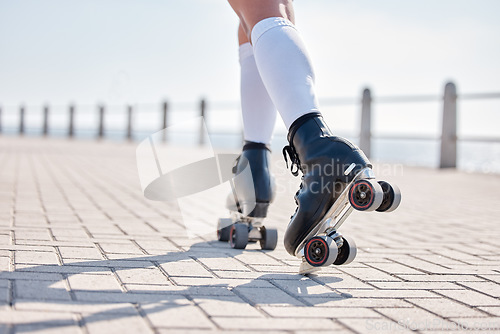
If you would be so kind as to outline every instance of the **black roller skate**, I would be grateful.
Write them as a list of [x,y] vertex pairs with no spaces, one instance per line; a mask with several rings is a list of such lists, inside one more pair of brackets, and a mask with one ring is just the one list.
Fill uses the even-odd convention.
[[288,165],[287,153],[291,161],[292,173],[296,176],[300,170],[303,174],[301,186],[294,197],[298,206],[289,224],[284,236],[285,248],[290,254],[303,260],[299,272],[305,274],[318,270],[323,266],[348,264],[356,257],[356,246],[353,240],[340,234],[338,229],[354,209],[362,211],[393,211],[399,206],[401,195],[399,189],[383,181],[376,181],[371,164],[362,151],[346,139],[333,136],[319,113],[310,113],[299,118],[290,127],[288,138],[290,145],[282,150]]
[[219,241],[228,241],[233,249],[244,249],[248,242],[254,242],[259,241],[262,249],[267,250],[274,250],[277,243],[277,230],[264,227],[262,223],[267,215],[268,208],[274,197],[275,191],[274,180],[270,172],[270,148],[264,144],[246,141],[242,152],[233,168],[234,177],[231,181],[232,193],[228,195],[226,206],[231,211],[231,218],[222,218],[218,220],[217,235]]

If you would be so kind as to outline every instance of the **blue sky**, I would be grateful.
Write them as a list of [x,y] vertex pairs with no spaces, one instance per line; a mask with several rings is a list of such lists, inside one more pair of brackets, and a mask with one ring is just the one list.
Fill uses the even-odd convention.
[[[65,103],[71,100],[86,102],[105,101],[154,102],[164,97],[180,100],[195,99],[202,95],[216,100],[234,100],[238,98],[238,69],[235,27],[238,21],[225,0],[153,0],[19,1],[0,0],[0,99],[2,103],[41,103],[45,101]],[[454,79],[462,91],[485,91],[500,90],[500,19],[500,2],[492,0],[466,1],[447,0],[395,1],[296,0],[297,23],[309,47],[317,73],[319,96],[356,96],[364,85],[369,85],[379,94],[435,93],[442,90],[443,81]]]
[[[174,101],[197,101],[202,95],[212,100],[239,100],[239,71],[236,34],[237,19],[225,0],[87,0],[83,1],[43,0],[0,0],[0,105],[39,105],[46,102],[64,105],[72,101],[78,104],[93,104],[156,103],[165,98]],[[428,0],[412,1],[390,0],[295,0],[297,24],[309,48],[316,71],[318,95],[322,97],[358,97],[363,87],[370,86],[377,95],[441,94],[446,80],[455,80],[460,92],[481,92],[500,91],[500,19],[500,2],[493,0]],[[484,117],[495,113],[489,106]]]

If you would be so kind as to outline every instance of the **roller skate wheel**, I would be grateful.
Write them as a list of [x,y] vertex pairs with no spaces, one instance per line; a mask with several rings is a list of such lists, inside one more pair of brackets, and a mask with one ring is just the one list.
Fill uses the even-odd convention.
[[235,249],[245,249],[246,246],[248,242],[248,226],[245,224],[240,223],[236,223],[231,226],[229,242],[231,247]]
[[362,211],[373,211],[379,208],[383,201],[384,197],[384,193],[382,189],[381,185],[372,179],[361,179],[363,180],[358,180],[353,183],[349,190],[349,201],[352,207],[357,210]]
[[381,212],[391,212],[397,209],[401,202],[401,193],[400,189],[396,186],[392,185],[385,181],[378,181],[383,191],[384,195],[384,199],[379,207],[376,211]]
[[339,252],[337,257],[334,263],[334,265],[346,265],[352,262],[355,258],[357,254],[357,248],[356,244],[352,238],[344,236],[342,236],[343,242],[342,246],[339,248]]
[[314,237],[307,241],[304,248],[304,256],[306,260],[311,266],[316,267],[327,266],[333,264],[338,255],[338,251],[337,246],[334,240],[328,236],[318,236]]
[[217,240],[226,242],[229,241],[232,222],[232,220],[228,218],[221,218],[218,220],[217,229]]
[[276,247],[278,239],[278,233],[276,229],[269,229],[261,226],[260,230],[262,237],[260,241],[260,245],[262,250],[274,250]]

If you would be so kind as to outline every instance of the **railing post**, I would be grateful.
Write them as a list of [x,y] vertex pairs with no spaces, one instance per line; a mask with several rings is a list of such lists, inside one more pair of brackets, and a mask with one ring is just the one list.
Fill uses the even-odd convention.
[[133,108],[130,104],[127,108],[127,131],[126,136],[127,140],[132,140],[132,126],[133,112]]
[[200,113],[201,119],[200,123],[199,142],[199,146],[204,145],[205,135],[204,119],[206,111],[206,100],[204,99],[202,99],[200,105]]
[[21,135],[24,135],[25,129],[25,108],[22,104],[19,111],[20,113],[19,134]]
[[98,139],[102,139],[104,136],[104,119],[105,109],[104,105],[100,105],[98,108],[99,117],[98,132]]
[[361,111],[361,115],[360,136],[359,145],[360,147],[367,157],[371,157],[371,105],[372,101],[370,89],[366,88],[363,92]]
[[457,94],[456,85],[450,81],[445,87],[443,102],[442,134],[441,135],[440,168],[456,168],[457,162]]
[[75,109],[74,105],[70,105],[69,108],[69,120],[68,133],[68,137],[72,138],[74,135],[74,119]]
[[163,142],[166,142],[167,138],[166,139],[166,135],[167,121],[168,105],[167,101],[164,101],[162,105],[163,118],[162,129],[163,129],[162,134],[162,138]]
[[43,115],[42,132],[43,136],[47,136],[48,134],[48,126],[49,110],[49,106],[47,105],[46,104],[43,108]]

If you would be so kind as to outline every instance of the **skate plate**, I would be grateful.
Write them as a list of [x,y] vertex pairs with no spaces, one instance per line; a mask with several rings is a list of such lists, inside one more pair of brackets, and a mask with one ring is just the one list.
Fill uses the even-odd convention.
[[354,210],[349,200],[349,191],[354,182],[364,179],[374,179],[375,176],[371,168],[366,167],[359,172],[345,188],[329,210],[327,212],[320,222],[307,236],[304,240],[297,248],[295,255],[302,260],[299,270],[299,274],[307,274],[321,270],[321,267],[315,267],[309,264],[305,259],[304,248],[307,241],[316,236],[325,235],[338,230]]
[[276,229],[267,228],[263,225],[264,217],[249,217],[244,215],[238,211],[231,211],[231,218],[227,219],[219,219],[219,223],[217,229],[218,241],[229,241],[232,248],[239,249],[244,249],[249,242],[260,242],[261,250],[274,250],[277,244],[278,235]]
[[300,265],[299,270],[299,274],[302,275],[307,275],[321,270],[321,267],[317,267],[311,266],[304,258],[302,262]]

